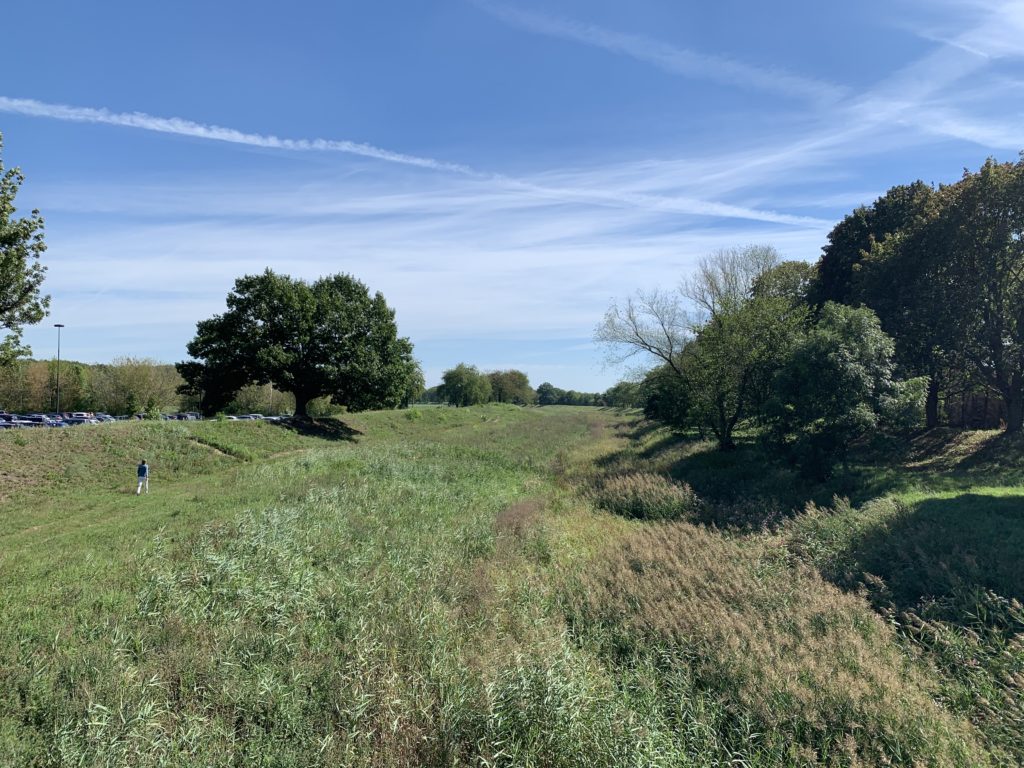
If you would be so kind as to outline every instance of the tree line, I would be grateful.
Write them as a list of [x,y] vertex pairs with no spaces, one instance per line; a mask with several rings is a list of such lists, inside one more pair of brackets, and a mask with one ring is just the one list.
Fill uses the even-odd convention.
[[724,250],[705,258],[677,290],[640,292],[611,306],[595,334],[615,363],[640,355],[658,363],[638,384],[640,401],[651,416],[680,427],[695,428],[729,451],[739,425],[756,426],[762,438],[809,473],[825,475],[860,436],[935,425],[969,394],[999,398],[1005,430],[1019,432],[1024,424],[1024,164],[989,161],[954,184],[935,188],[922,182],[894,187],[870,206],[858,208],[835,226],[817,264],[783,260],[770,245]]
[[[148,358],[119,357],[106,364],[90,364],[64,359],[60,364],[60,410],[65,411],[101,412],[119,415],[151,414],[198,410],[199,404],[194,398],[178,393],[183,382],[174,365],[160,363]],[[51,412],[57,409],[57,361],[21,359],[0,367],[0,407],[21,413]],[[269,415],[291,414],[294,410],[294,397],[269,385],[250,385],[241,389],[222,409],[226,414],[259,412]],[[320,415],[331,411],[330,404],[316,400],[312,405],[314,412]]]
[[628,382],[619,383],[603,393],[591,393],[560,389],[546,381],[533,390],[526,373],[514,369],[482,372],[474,365],[460,363],[454,367],[445,371],[442,376],[442,383],[424,391],[418,402],[430,404],[442,403],[458,407],[484,404],[490,402],[545,406],[552,405],[635,407],[638,403],[639,385]]

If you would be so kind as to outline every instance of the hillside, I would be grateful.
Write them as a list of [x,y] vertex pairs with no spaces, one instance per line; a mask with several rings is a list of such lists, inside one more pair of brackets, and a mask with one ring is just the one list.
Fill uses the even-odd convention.
[[[588,408],[487,406],[357,414],[306,435],[259,423],[148,424],[0,435],[0,460],[10,489],[0,511],[0,765],[683,765],[1012,765],[1024,759],[1018,739],[1024,664],[1020,544],[1024,524],[1014,445],[986,433],[931,435],[885,466],[853,465],[829,487],[804,487],[750,443],[728,457],[616,412]],[[134,463],[145,455],[155,468],[150,496],[128,495]],[[830,501],[846,485],[877,500]]]

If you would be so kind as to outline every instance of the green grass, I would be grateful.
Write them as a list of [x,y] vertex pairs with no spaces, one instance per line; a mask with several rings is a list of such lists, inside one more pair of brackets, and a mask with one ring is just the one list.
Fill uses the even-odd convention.
[[[924,566],[938,554],[969,574],[963,552],[949,548],[959,514],[970,507],[978,539],[958,537],[964,552],[996,538],[1001,512],[946,486],[933,451],[911,458],[884,483],[903,488],[902,507],[836,506],[791,516],[794,499],[825,498],[826,488],[790,487],[786,468],[742,464],[757,457],[753,442],[728,458],[632,422],[635,417],[592,408],[487,406],[356,414],[300,432],[260,422],[134,424],[0,437],[0,469],[11,478],[0,519],[0,766],[569,766],[986,765],[1013,764],[1013,687],[1018,609],[1005,598],[1019,573],[1007,558],[1018,540],[1007,537],[973,606],[986,614],[981,623],[955,622],[937,597],[921,598],[920,587],[941,584]],[[899,621],[854,572],[867,564],[895,564],[886,586],[918,609]],[[647,516],[685,498],[686,521],[633,520],[598,509],[601,489]],[[774,511],[769,532],[720,531],[699,523]],[[132,495],[134,464],[144,456],[154,466],[151,495]],[[1017,503],[1007,486],[992,482],[975,496]],[[914,535],[922,553],[900,562],[898,535]],[[986,475],[983,462],[962,469],[972,481]],[[701,504],[677,482],[690,478]],[[956,657],[975,660],[967,671],[956,669]]]
[[[825,508],[811,507],[806,514],[793,520],[787,533],[792,549],[837,584],[865,595],[898,629],[907,646],[923,653],[940,671],[940,696],[950,710],[962,714],[978,724],[991,749],[1005,765],[1024,763],[1024,748],[1019,737],[1024,720],[1024,565],[1020,555],[1024,544],[1024,488],[1017,486],[971,486],[966,490],[930,492],[919,490],[883,498],[855,507],[842,499]],[[946,477],[938,485],[958,484],[957,477]]]
[[[351,421],[364,436],[356,442],[330,441],[266,461],[241,463],[214,452],[203,465],[156,483],[159,466],[192,451],[187,437],[164,452],[144,425],[133,425],[127,443],[152,449],[154,492],[141,498],[117,492],[98,459],[94,490],[34,489],[41,506],[63,515],[56,525],[22,527],[4,536],[0,639],[0,759],[8,765],[378,765],[488,761],[509,765],[529,764],[557,752],[568,765],[604,755],[612,765],[641,748],[614,735],[629,713],[605,680],[552,619],[550,588],[524,574],[551,561],[542,519],[506,529],[501,513],[527,501],[554,519],[567,503],[548,470],[557,453],[586,438],[607,417],[590,411],[548,412],[493,408],[438,415],[426,432],[404,414],[370,414]],[[524,716],[532,724],[559,717],[559,728],[523,730],[513,724]],[[242,444],[230,425],[213,425],[219,444]]]

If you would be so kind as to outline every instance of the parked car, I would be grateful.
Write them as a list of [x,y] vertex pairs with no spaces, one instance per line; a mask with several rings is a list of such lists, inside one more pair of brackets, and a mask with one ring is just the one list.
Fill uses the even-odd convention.
[[7,428],[30,427],[38,426],[36,423],[32,422],[17,414],[3,413],[5,414],[0,414],[0,421],[7,425]]
[[24,420],[32,422],[34,425],[50,427],[63,426],[63,421],[59,422],[45,414],[30,414],[22,417]]

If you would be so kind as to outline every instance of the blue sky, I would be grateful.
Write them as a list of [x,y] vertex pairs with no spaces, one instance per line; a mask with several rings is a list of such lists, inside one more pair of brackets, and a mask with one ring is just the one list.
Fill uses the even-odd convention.
[[179,361],[198,321],[220,311],[235,277],[268,268],[307,279],[344,270],[385,294],[431,382],[461,360],[487,370],[514,367],[567,389],[603,390],[623,374],[604,365],[591,333],[612,300],[643,288],[675,286],[701,257],[719,248],[768,242],[787,258],[815,260],[833,223],[899,182],[949,182],[990,156],[1013,161],[1024,146],[1024,2],[928,0],[679,3],[672,0],[423,1],[154,3],[57,1],[4,6],[6,66],[0,96],[5,165],[20,165],[28,178],[17,201],[22,212],[38,206],[46,217],[51,318],[25,335],[38,358],[55,354],[54,322],[64,322],[63,355],[100,363],[122,355]]

